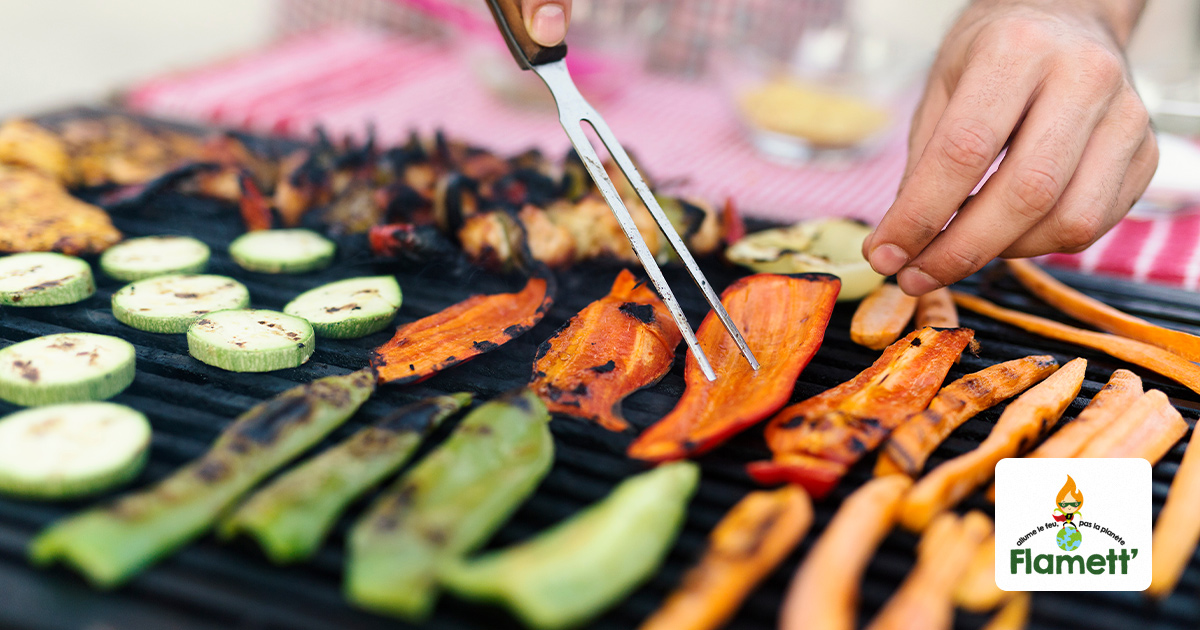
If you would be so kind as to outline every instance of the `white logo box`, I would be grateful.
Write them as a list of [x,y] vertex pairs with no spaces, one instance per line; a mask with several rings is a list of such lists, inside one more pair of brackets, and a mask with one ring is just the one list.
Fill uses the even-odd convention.
[[[1142,591],[1149,587],[1152,577],[1151,553],[1152,529],[1151,465],[1141,458],[1006,458],[996,465],[996,584],[1004,591]],[[1065,524],[1054,519],[1058,495],[1070,475],[1084,499],[1073,521],[1082,540],[1074,550],[1063,550],[1056,541]]]

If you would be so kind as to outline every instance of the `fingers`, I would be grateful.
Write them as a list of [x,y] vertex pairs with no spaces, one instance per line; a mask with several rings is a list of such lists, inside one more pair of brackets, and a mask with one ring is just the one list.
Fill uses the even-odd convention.
[[546,47],[556,46],[564,40],[570,18],[571,0],[522,0],[522,11],[526,24],[526,28],[532,38],[539,44]]

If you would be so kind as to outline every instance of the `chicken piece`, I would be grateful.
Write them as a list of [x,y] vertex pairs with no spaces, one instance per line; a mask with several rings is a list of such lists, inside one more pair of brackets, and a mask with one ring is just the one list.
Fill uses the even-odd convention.
[[66,145],[57,135],[32,121],[24,119],[12,119],[0,126],[0,163],[24,166],[45,174],[68,186],[73,184],[75,176]]
[[99,253],[121,240],[122,236],[102,209],[72,197],[58,180],[47,174],[26,168],[0,165],[0,252],[57,251],[71,255]]

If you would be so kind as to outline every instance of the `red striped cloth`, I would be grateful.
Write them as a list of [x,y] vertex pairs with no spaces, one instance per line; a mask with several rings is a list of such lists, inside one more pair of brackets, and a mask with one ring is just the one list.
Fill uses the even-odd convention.
[[[261,53],[211,67],[148,81],[132,89],[126,101],[131,108],[148,114],[201,121],[250,130],[304,136],[319,124],[333,134],[362,136],[367,125],[373,123],[382,142],[400,142],[413,129],[427,133],[437,129],[500,152],[516,152],[536,145],[554,156],[570,147],[551,111],[504,106],[482,85],[465,50],[442,43],[410,40],[358,28],[325,31],[292,39]],[[645,75],[638,67],[621,68],[622,88],[596,104],[616,134],[659,182],[670,182],[672,192],[719,200],[732,196],[747,215],[785,222],[834,214],[877,222],[892,202],[905,160],[904,130],[901,124],[874,157],[848,167],[788,166],[765,160],[750,146],[722,93],[708,84]],[[1196,288],[1200,277],[1200,213],[1174,218],[1125,221],[1082,255],[1049,255],[1046,262],[1080,270]]]

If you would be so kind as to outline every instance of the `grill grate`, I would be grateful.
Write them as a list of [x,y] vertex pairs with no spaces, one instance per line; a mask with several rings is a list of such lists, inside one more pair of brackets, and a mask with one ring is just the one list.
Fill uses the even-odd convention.
[[[22,553],[39,528],[92,502],[46,504],[0,499],[0,627],[30,628],[326,629],[399,628],[405,624],[351,609],[340,596],[341,541],[351,519],[345,519],[313,562],[289,568],[272,567],[249,542],[221,545],[206,536],[113,593],[96,593],[66,569],[39,571],[28,566]],[[0,319],[0,346],[50,333],[78,330],[117,335],[137,346],[138,374],[133,386],[113,400],[145,411],[155,427],[150,463],[134,486],[151,483],[202,452],[228,420],[255,403],[299,383],[365,366],[369,350],[388,338],[390,330],[356,341],[321,340],[312,361],[300,368],[265,374],[232,374],[188,358],[185,336],[143,333],[120,325],[107,306],[119,284],[100,276],[97,295],[79,305],[24,310],[7,308]],[[249,286],[255,306],[277,309],[300,291],[339,278],[396,271],[368,260],[364,242],[345,239],[337,266],[324,272],[299,276],[269,276],[241,271],[227,257],[226,244],[242,230],[236,211],[221,203],[169,194],[115,214],[114,221],[129,236],[174,233],[196,236],[214,248],[210,272],[234,276]],[[397,406],[436,393],[467,390],[485,400],[526,382],[536,346],[579,309],[605,293],[617,269],[591,265],[560,274],[558,302],[540,325],[505,347],[414,386],[384,387],[331,441],[341,438]],[[555,466],[535,494],[490,543],[503,546],[533,534],[604,496],[618,481],[642,467],[623,456],[631,437],[569,420],[552,422],[557,448]],[[768,456],[757,427],[700,460],[704,479],[691,505],[684,530],[661,571],[623,603],[593,623],[595,628],[633,628],[660,603],[702,551],[708,530],[753,485],[743,471],[743,463]],[[1139,593],[1041,593],[1034,595],[1032,628],[1054,628],[1067,623],[1096,629],[1193,628],[1200,624],[1200,559],[1194,558],[1175,595],[1161,605],[1146,604]],[[1036,353],[1054,353],[1062,362],[1083,355],[1091,361],[1082,394],[1067,413],[1076,414],[1120,363],[1102,355],[1036,337],[964,312],[963,324],[974,328],[982,347],[979,357],[967,356],[951,372],[952,379],[996,362]],[[430,314],[473,293],[511,290],[514,285],[459,264],[398,271],[405,298],[400,319],[407,321]],[[1200,296],[1175,290],[1064,274],[1066,281],[1129,312],[1200,334]],[[815,528],[798,550],[750,597],[730,628],[775,628],[777,610],[791,574],[842,499],[871,475],[873,456],[856,467],[831,497],[817,505]],[[797,384],[792,400],[798,401],[850,378],[878,356],[848,341],[848,325],[853,306],[838,305],[823,346]],[[896,531],[887,538],[868,569],[859,614],[865,620],[879,608],[911,568],[916,537]],[[683,390],[682,345],[674,369],[658,385],[630,396],[625,405],[626,418],[640,430],[667,412]],[[426,628],[517,628],[506,613],[445,596]],[[961,285],[1006,305],[1043,315],[1050,311],[1020,291],[1010,279],[984,271]],[[968,450],[983,438],[999,414],[993,409],[964,424],[932,457],[931,465]],[[1138,369],[1148,385],[1165,391],[1193,425],[1200,410],[1200,399],[1188,389]],[[1182,442],[1154,470],[1154,500],[1157,513],[1182,454]],[[719,289],[729,284],[740,272],[709,261],[704,271]],[[695,325],[704,314],[704,302],[696,291],[678,296]],[[958,628],[979,628],[987,617],[959,613]],[[686,286],[686,276],[680,268],[666,271],[673,286]],[[976,496],[965,507],[991,507]],[[445,426],[432,440],[441,440],[450,429]],[[16,409],[0,402],[0,413]]]

